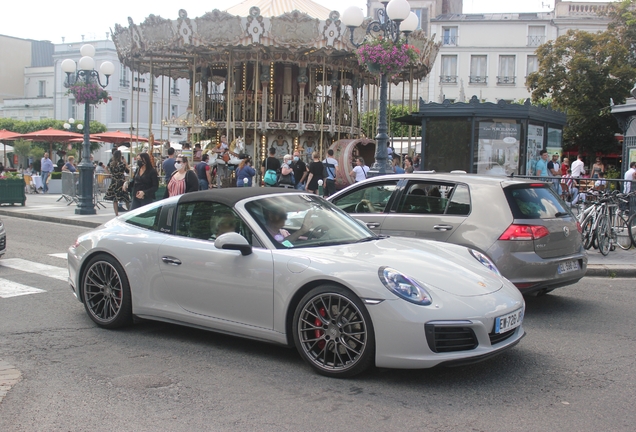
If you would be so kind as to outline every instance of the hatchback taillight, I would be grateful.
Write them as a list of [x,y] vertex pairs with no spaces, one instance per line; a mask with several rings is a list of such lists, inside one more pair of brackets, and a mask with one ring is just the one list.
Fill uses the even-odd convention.
[[506,230],[499,238],[499,240],[536,240],[549,235],[549,231],[546,227],[537,225],[527,225],[511,224]]
[[577,221],[577,230],[581,235],[582,233],[582,228],[581,224]]

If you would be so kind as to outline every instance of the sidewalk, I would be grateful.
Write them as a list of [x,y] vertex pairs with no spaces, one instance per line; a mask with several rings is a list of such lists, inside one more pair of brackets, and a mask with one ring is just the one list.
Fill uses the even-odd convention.
[[75,211],[77,207],[74,203],[67,205],[67,201],[58,194],[27,194],[26,204],[24,207],[19,205],[11,206],[4,205],[0,206],[0,216],[4,215],[43,221],[94,228],[114,218],[115,216],[111,202],[105,202],[106,208],[100,207],[96,208],[98,214],[92,215],[76,215]]
[[[76,204],[68,205],[64,199],[57,201],[62,195],[56,194],[28,194],[26,206],[0,206],[0,216],[10,216],[50,222],[94,228],[114,218],[114,211],[110,202],[105,202],[106,208],[98,207],[95,215],[75,215]],[[610,252],[608,256],[604,256],[594,249],[590,250],[588,254],[588,265],[587,276],[626,277],[636,277],[636,248],[625,251],[618,248],[614,251]]]

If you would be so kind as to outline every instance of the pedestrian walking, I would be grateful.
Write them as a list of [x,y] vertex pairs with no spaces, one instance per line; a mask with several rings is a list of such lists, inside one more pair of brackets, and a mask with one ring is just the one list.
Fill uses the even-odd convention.
[[41,177],[42,183],[43,193],[48,193],[48,179],[50,175],[54,168],[54,165],[49,157],[49,153],[45,152],[43,157],[41,160]]
[[158,173],[152,164],[148,153],[139,153],[136,158],[136,162],[138,167],[133,177],[132,181],[128,183],[124,183],[124,191],[131,187],[132,191],[132,201],[131,210],[151,203],[155,198],[155,194],[158,188]]
[[123,159],[120,150],[114,150],[108,166],[111,176],[111,181],[107,191],[104,197],[104,200],[113,201],[114,214],[118,217],[120,208],[119,203],[124,202],[129,204],[130,200],[130,195],[123,187],[126,181],[125,174],[129,172],[129,169]]

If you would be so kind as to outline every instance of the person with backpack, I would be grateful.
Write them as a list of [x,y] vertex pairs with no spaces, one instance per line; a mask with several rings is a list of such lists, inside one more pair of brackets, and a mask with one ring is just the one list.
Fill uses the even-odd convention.
[[368,177],[369,167],[365,165],[364,159],[361,157],[356,158],[356,165],[350,173],[350,175],[355,177],[355,182],[359,182],[364,180]]
[[335,184],[336,174],[336,170],[338,166],[338,161],[333,157],[334,153],[333,149],[328,149],[327,153],[327,157],[323,161],[323,165],[325,169],[325,173],[324,174],[326,187],[325,190],[325,196],[330,196],[336,193],[336,188]]
[[269,150],[269,156],[262,163],[261,169],[261,173],[263,176],[263,182],[266,187],[274,187],[278,185],[278,176],[280,172],[281,167],[281,163],[276,157],[276,150],[273,146]]

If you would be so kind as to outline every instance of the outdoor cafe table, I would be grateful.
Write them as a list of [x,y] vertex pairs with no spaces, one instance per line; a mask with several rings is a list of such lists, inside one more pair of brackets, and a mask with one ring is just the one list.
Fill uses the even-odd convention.
[[36,190],[38,190],[43,187],[42,179],[40,175],[33,175],[31,176],[35,186]]

